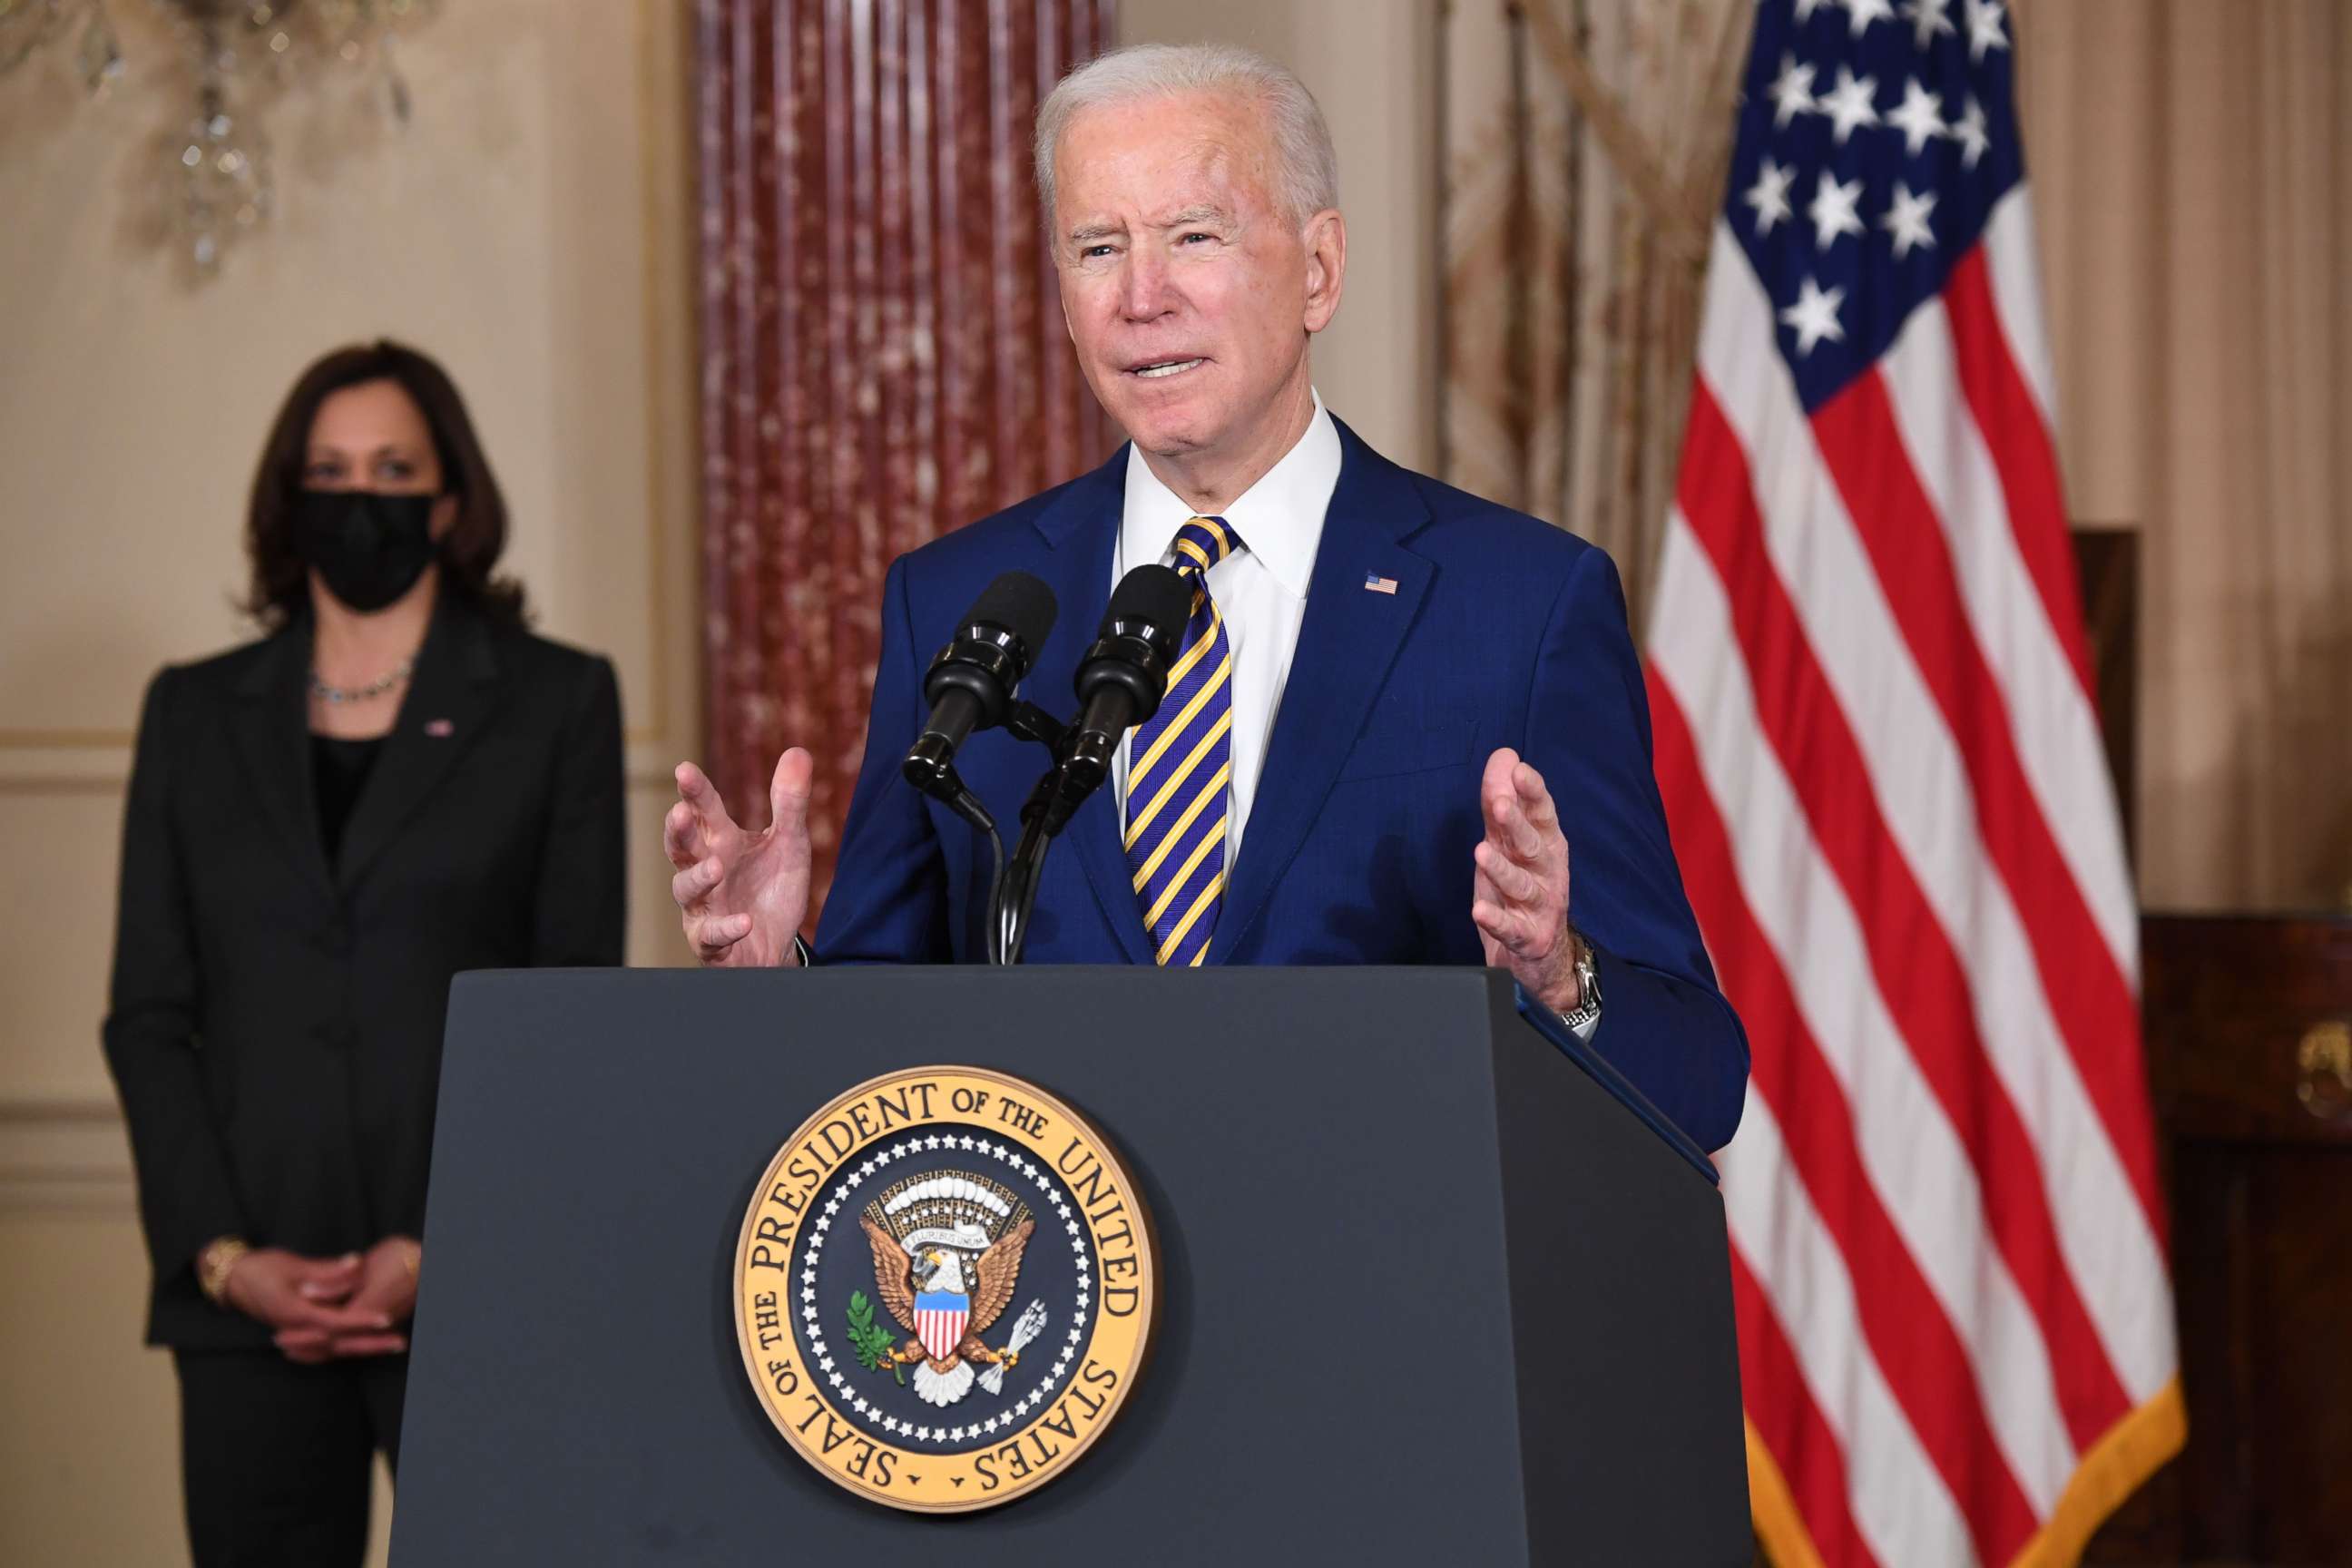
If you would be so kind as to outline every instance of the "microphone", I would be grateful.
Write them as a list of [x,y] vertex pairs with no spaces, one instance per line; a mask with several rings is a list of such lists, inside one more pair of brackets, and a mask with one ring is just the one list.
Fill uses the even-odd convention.
[[1003,722],[1019,684],[1045,641],[1056,617],[1056,601],[1045,583],[1017,570],[997,576],[965,615],[953,639],[938,654],[926,675],[922,689],[932,709],[923,731],[908,752],[901,770],[906,779],[925,793],[949,801],[962,792],[952,767],[953,755],[971,732]]
[[1115,590],[1095,641],[1081,660],[1074,680],[1081,714],[1066,739],[1060,761],[1066,812],[1105,782],[1121,736],[1131,727],[1147,721],[1156,711],[1165,693],[1170,671],[1180,655],[1195,591],[1173,569],[1149,563],[1128,572]]

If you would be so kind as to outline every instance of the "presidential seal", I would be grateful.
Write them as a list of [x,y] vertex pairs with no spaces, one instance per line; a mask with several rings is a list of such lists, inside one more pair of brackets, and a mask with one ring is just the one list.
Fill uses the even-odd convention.
[[1112,1422],[1143,1366],[1155,1310],[1156,1262],[1139,1195],[1104,1139],[1066,1105],[1029,1083],[982,1068],[937,1066],[890,1074],[851,1089],[811,1118],[782,1145],[757,1186],[741,1228],[734,1275],[734,1312],[746,1370],[763,1406],[793,1447],[835,1482],[879,1502],[919,1511],[961,1511],[1000,1505],[1063,1473]]

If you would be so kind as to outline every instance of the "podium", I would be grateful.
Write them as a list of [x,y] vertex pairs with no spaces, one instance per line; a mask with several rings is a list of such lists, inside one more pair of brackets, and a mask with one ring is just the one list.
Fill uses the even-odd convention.
[[[1507,976],[1467,969],[890,969],[796,972],[546,971],[465,974],[453,986],[393,1539],[394,1564],[877,1564],[941,1554],[963,1568],[1007,1564],[1747,1564],[1751,1553],[1725,1219],[1706,1160],[1553,1019],[1524,1016]],[[805,1118],[864,1079],[938,1062],[989,1068],[1034,1083],[1076,1110],[1114,1146],[1150,1211],[1159,1268],[1150,1359],[1110,1425],[1056,1479],[1001,1508],[942,1517],[903,1512],[852,1495],[793,1451],[747,1375],[734,1310],[738,1245],[764,1171]]]

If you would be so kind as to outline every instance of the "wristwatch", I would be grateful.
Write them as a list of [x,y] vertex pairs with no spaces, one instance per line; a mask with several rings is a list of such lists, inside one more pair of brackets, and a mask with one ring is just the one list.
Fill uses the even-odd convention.
[[1580,987],[1579,1004],[1574,1009],[1560,1011],[1559,1015],[1563,1024],[1582,1039],[1589,1039],[1601,1016],[1602,1000],[1591,945],[1571,931],[1571,938],[1579,944],[1574,967]]

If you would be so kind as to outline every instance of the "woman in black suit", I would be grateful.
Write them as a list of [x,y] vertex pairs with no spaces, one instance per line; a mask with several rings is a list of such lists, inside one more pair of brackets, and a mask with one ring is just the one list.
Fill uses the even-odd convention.
[[103,1041],[128,1123],[154,1276],[148,1340],[173,1349],[181,1384],[186,1513],[197,1563],[358,1563],[364,1551],[372,1451],[396,1452],[445,1010],[451,976],[475,967],[618,964],[624,946],[624,831],[618,692],[609,662],[529,634],[520,586],[493,574],[508,529],[503,501],[457,391],[436,363],[384,342],[328,355],[296,384],[267,442],[250,500],[251,610],[269,636],[203,662],[163,669],[147,691],[127,804],[115,965]]

